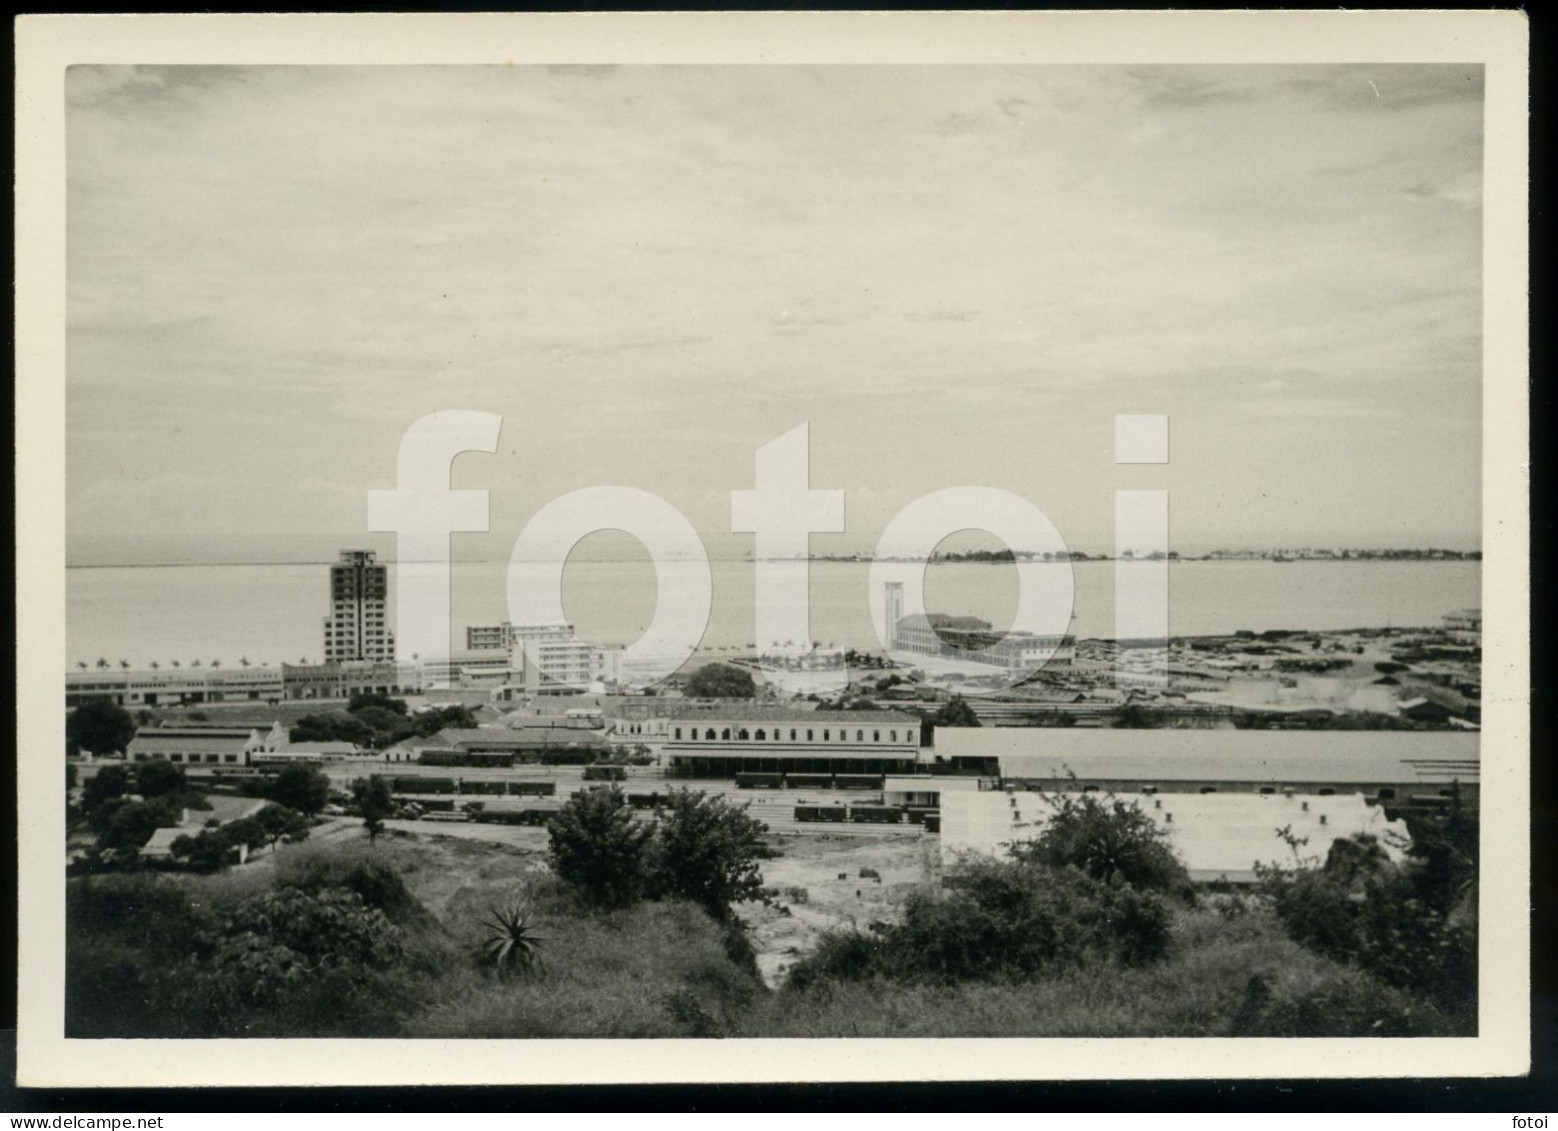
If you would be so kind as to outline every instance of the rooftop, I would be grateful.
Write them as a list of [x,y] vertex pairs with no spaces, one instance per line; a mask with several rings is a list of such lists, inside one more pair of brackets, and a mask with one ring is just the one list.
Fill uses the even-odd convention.
[[1354,731],[1053,728],[938,728],[934,736],[937,757],[998,759],[1002,776],[1032,779],[1065,777],[1068,770],[1083,778],[1133,780],[1154,783],[1188,780],[1244,781],[1257,784],[1316,781],[1363,784],[1381,781],[1420,781],[1424,784],[1479,781],[1479,735],[1460,731]]
[[[1324,859],[1333,840],[1364,833],[1379,837],[1391,858],[1399,860],[1408,837],[1405,823],[1387,821],[1384,811],[1356,794],[1311,798],[1231,794],[1151,796],[1121,793],[1117,798],[1142,810],[1167,834],[1169,843],[1196,881],[1252,881],[1256,864],[1293,863],[1292,852],[1276,831],[1287,826],[1293,835],[1309,839],[1301,850],[1304,856]],[[987,791],[946,793],[941,796],[943,856],[950,863],[960,851],[1000,855],[1013,843],[1040,836],[1053,811],[1042,794]]]
[[814,705],[809,708],[788,705],[760,704],[747,700],[732,700],[707,705],[686,703],[670,704],[656,715],[673,720],[716,720],[738,722],[834,721],[840,723],[874,723],[917,726],[919,721],[916,716],[901,712],[886,710],[823,711]]

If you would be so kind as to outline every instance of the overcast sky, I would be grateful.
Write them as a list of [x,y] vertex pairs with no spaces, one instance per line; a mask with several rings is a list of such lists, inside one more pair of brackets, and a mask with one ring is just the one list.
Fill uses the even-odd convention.
[[[297,559],[389,540],[365,536],[368,490],[392,486],[399,437],[423,413],[465,407],[505,416],[500,452],[461,456],[454,485],[492,491],[493,534],[455,536],[460,556],[504,557],[528,514],[566,490],[610,482],[651,490],[682,509],[715,548],[751,544],[729,535],[729,491],[751,488],[756,447],[809,421],[813,487],[845,489],[850,534],[814,538],[816,551],[868,548],[892,513],[923,492],[968,483],[1008,488],[1041,505],[1073,547],[1108,550],[1116,488],[1170,489],[1175,546],[1478,544],[1482,90],[1480,67],[590,67],[72,68],[69,74],[68,534],[71,561]],[[1169,467],[1114,467],[1113,415],[1160,412],[1173,421]]]

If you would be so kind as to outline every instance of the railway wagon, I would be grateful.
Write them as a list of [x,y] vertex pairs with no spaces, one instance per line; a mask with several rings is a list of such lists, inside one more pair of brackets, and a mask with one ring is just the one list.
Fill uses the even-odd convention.
[[537,826],[546,824],[555,814],[555,810],[526,809],[517,811],[483,811],[473,814],[473,820],[478,823],[527,826]]
[[657,809],[670,804],[670,796],[655,792],[646,794],[642,793],[629,793],[626,798],[633,809]]
[[481,795],[504,795],[506,791],[506,783],[499,781],[479,781],[461,780],[460,785],[460,792],[464,794]]
[[825,774],[785,774],[784,778],[786,787],[793,789],[803,789],[826,790],[832,788],[832,776]]
[[625,767],[613,765],[589,765],[584,768],[583,778],[587,781],[596,781],[619,782],[627,780]]
[[408,776],[392,778],[392,791],[403,793],[438,794],[454,794],[458,792],[456,780],[449,778],[419,777]]
[[926,832],[939,834],[941,825],[941,818],[938,812],[937,814],[927,814],[924,821],[924,827]]
[[849,818],[852,823],[866,823],[899,824],[903,823],[904,811],[896,807],[880,806],[850,806],[849,811]]
[[762,788],[777,789],[784,788],[786,779],[783,773],[744,772],[736,774],[736,784],[738,788]]
[[909,823],[922,825],[926,824],[929,818],[934,817],[939,818],[939,809],[922,807],[906,807],[904,811]]
[[511,781],[506,783],[508,794],[515,795],[554,796],[558,785],[555,781]]
[[848,807],[840,806],[822,806],[804,805],[794,807],[794,818],[797,822],[806,823],[844,823],[847,819]]
[[884,786],[884,779],[883,775],[835,774],[833,780],[833,788],[841,790],[881,790]]

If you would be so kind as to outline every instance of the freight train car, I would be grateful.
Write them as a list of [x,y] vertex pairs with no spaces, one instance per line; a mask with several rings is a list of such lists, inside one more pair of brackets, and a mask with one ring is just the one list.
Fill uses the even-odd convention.
[[884,779],[883,775],[835,774],[833,780],[834,784],[833,788],[840,790],[881,790],[884,786]]
[[842,823],[846,821],[848,810],[843,806],[825,806],[804,805],[794,807],[794,818],[797,822],[806,823]]
[[738,788],[763,788],[776,789],[783,788],[786,783],[786,777],[783,773],[744,772],[736,774],[736,784]]
[[849,820],[854,823],[903,824],[904,811],[896,807],[878,806],[850,806],[849,811]]
[[506,783],[507,793],[512,795],[555,796],[557,785],[555,781],[511,781]]

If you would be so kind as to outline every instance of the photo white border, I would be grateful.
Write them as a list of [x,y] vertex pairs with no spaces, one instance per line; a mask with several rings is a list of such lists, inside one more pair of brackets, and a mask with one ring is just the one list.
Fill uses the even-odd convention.
[[[1527,21],[1520,12],[1196,12],[1050,13],[728,13],[22,16],[16,22],[18,836],[20,867],[18,1084],[25,1087],[791,1082],[1316,1077],[1495,1076],[1524,1074],[1530,1064],[1527,373]],[[542,63],[803,63],[1485,63],[1483,534],[1483,698],[1480,1036],[1466,1039],[1302,1039],[525,1041],[520,1052],[512,1041],[318,1040],[69,1040],[64,1037],[64,798],[57,767],[64,740],[60,677],[65,668],[65,225],[64,71],[71,64]]]

